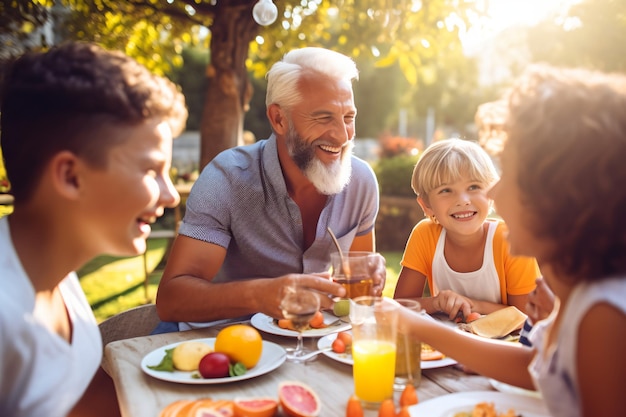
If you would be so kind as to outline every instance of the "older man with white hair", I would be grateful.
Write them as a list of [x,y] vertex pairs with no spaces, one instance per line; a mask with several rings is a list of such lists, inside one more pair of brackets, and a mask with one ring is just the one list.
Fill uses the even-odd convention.
[[[374,225],[378,209],[378,187],[376,178],[369,165],[352,154],[354,143],[356,110],[351,82],[359,77],[355,62],[343,55],[326,49],[310,47],[291,51],[268,71],[267,114],[273,133],[268,139],[222,152],[203,171],[191,190],[185,216],[169,257],[159,288],[156,302],[160,318],[168,323],[161,323],[156,332],[190,329],[261,312],[276,319],[284,317],[279,305],[287,287],[297,284],[323,294],[322,307],[331,308],[333,297],[345,295],[345,289],[329,280],[330,253],[336,250],[326,229],[331,229],[337,237],[342,250],[375,251]],[[374,256],[371,268],[374,279],[373,293],[380,296],[385,282],[385,258]]]

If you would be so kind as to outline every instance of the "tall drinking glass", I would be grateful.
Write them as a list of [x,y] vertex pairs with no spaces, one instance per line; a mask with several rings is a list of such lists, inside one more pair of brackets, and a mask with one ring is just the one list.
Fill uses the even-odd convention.
[[352,326],[353,342],[352,349],[354,386],[355,394],[366,408],[377,409],[384,400],[393,397],[396,354],[396,343],[399,307],[398,303],[389,298],[366,296],[350,299],[350,318]]
[[[394,389],[398,391],[403,391],[407,384],[411,384],[417,387],[421,380],[421,342],[404,333],[398,332],[397,339],[396,364],[395,369]],[[418,301],[411,299],[396,299],[395,301],[401,306],[417,312],[421,311],[421,307]]]
[[331,279],[340,284],[346,289],[346,298],[353,299],[362,296],[372,296],[373,280],[368,262],[370,256],[374,256],[375,252],[359,251],[350,251],[342,254],[335,252],[331,253]]
[[287,360],[294,362],[302,362],[300,357],[308,353],[303,346],[302,331],[307,328],[309,323],[320,307],[320,301],[317,294],[307,288],[298,286],[288,288],[281,302],[280,307],[285,318],[291,320],[293,326],[298,333],[296,349],[287,349]]

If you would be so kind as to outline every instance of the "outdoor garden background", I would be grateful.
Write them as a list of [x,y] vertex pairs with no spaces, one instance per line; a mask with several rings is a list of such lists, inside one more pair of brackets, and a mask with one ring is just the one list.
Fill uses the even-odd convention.
[[[186,133],[175,142],[173,181],[193,181],[201,168],[222,150],[270,135],[265,115],[265,76],[266,69],[289,49],[305,46],[321,46],[337,50],[354,58],[360,70],[360,80],[354,84],[357,118],[357,151],[377,172],[382,200],[376,228],[378,250],[386,256],[389,269],[386,295],[392,295],[402,250],[413,225],[423,217],[410,186],[411,171],[421,151],[433,141],[451,136],[478,141],[481,128],[499,127],[500,120],[490,120],[491,126],[477,125],[475,117],[479,105],[497,100],[515,77],[530,63],[542,61],[565,66],[580,66],[608,71],[626,72],[626,0],[330,0],[276,0],[278,19],[268,26],[261,26],[251,17],[255,0],[203,0],[195,1],[137,0],[132,2],[108,0],[17,0],[0,4],[0,83],[9,60],[25,51],[41,49],[71,39],[92,41],[131,55],[157,73],[168,76],[181,86],[190,110]],[[147,300],[143,288],[143,256],[127,258],[100,256],[78,271],[84,289],[99,320],[136,305],[153,301],[170,240],[150,238],[146,260],[150,274]],[[10,213],[10,186],[0,157],[0,216]],[[172,229],[175,223],[170,209],[154,228]]]

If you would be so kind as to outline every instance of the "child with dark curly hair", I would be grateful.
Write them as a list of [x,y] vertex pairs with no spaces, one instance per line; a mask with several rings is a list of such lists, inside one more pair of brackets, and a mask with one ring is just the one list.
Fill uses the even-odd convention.
[[623,414],[626,379],[626,225],[626,194],[623,189],[626,182],[626,77],[578,69],[559,69],[543,65],[536,65],[527,70],[508,95],[507,138],[501,156],[502,175],[500,180],[489,192],[509,229],[508,237],[512,254],[536,257],[544,278],[555,296],[554,308],[548,317],[536,323],[529,335],[532,346],[484,339],[468,333],[459,332],[403,308],[401,325],[409,327],[415,336],[481,374],[524,388],[539,390],[553,417],[603,417]]

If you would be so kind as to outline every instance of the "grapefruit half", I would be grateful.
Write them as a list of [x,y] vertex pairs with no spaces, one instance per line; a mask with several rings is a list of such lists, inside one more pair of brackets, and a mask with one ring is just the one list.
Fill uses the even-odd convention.
[[278,402],[276,399],[268,397],[260,397],[258,398],[238,398],[233,401],[234,411],[234,417],[274,417],[278,408]]
[[321,405],[318,397],[311,387],[303,383],[296,381],[286,381],[279,384],[278,393],[279,391],[279,402],[286,415],[293,417],[317,417],[320,413]]

